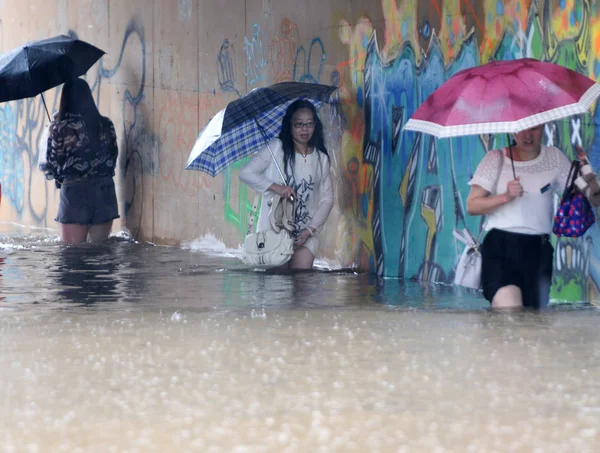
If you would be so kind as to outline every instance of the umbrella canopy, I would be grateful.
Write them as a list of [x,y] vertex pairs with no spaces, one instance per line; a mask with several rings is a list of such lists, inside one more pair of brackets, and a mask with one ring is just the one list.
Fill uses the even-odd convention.
[[217,113],[200,133],[192,150],[185,168],[199,170],[214,176],[235,162],[254,153],[263,147],[280,133],[282,119],[289,105],[298,99],[307,99],[317,108],[331,100],[331,95],[337,87],[310,83],[285,82],[266,87],[254,89],[245,96],[228,104],[226,108]]
[[600,94],[600,85],[584,75],[559,65],[528,58],[508,61],[494,61],[484,65],[461,71],[452,77],[427,98],[404,126],[404,130],[423,132],[440,138],[470,135],[504,133],[514,133],[569,116],[586,112]]
[[0,102],[33,97],[61,84],[85,74],[93,64],[101,58],[105,52],[86,42],[63,35],[39,41],[30,42],[16,49],[0,55]]

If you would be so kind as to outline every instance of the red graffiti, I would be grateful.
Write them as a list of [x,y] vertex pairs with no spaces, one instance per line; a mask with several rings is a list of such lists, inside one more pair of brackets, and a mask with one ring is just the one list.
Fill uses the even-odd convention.
[[297,49],[300,41],[298,27],[286,17],[280,24],[280,31],[272,38],[269,46],[270,58],[274,82],[279,82],[288,80],[292,80],[292,72],[296,57]]

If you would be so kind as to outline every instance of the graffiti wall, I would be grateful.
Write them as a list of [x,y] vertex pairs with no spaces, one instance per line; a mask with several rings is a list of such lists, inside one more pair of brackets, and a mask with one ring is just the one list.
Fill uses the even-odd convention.
[[[66,33],[91,42],[108,52],[86,75],[102,112],[114,119],[119,139],[118,181],[121,219],[116,229],[126,228],[137,239],[176,245],[210,232],[234,248],[243,241],[255,194],[237,180],[244,159],[215,177],[183,169],[198,134],[215,113],[254,88],[284,81],[337,85],[335,102],[319,111],[326,128],[327,142],[332,158],[336,202],[320,241],[320,256],[341,266],[357,268],[383,276],[451,283],[462,246],[453,236],[454,229],[467,228],[475,234],[481,233],[481,219],[466,214],[467,183],[485,152],[504,144],[504,137],[488,136],[441,140],[401,130],[416,108],[441,84],[460,70],[491,61],[530,57],[561,64],[594,78],[600,77],[600,26],[597,1],[585,0],[378,0],[363,1],[360,9],[344,0],[306,1],[303,9],[290,0],[232,0],[225,11],[220,1],[155,1],[150,8],[145,0],[114,2],[107,0],[81,0],[76,6],[63,0],[0,1],[1,51],[7,51],[30,40]],[[40,136],[48,118],[39,97],[0,104],[0,178],[3,194],[0,215],[2,221],[56,229],[57,190],[37,169]],[[555,241],[556,255],[553,297],[567,300],[600,299],[600,246],[600,231],[596,225],[583,239]],[[600,113],[594,106],[591,113],[546,125],[545,143],[557,145],[571,158],[577,144],[589,151],[593,165],[600,169]],[[60,87],[45,94],[49,110],[57,109],[60,99]],[[33,14],[48,9],[54,14]]]
[[[463,245],[453,237],[453,230],[467,228],[477,236],[482,230],[481,219],[466,214],[467,183],[485,153],[504,144],[504,137],[488,136],[437,140],[425,135],[402,131],[402,127],[421,103],[438,87],[458,71],[490,61],[530,57],[567,66],[593,78],[598,76],[598,39],[597,3],[589,1],[525,1],[521,0],[393,2],[382,1],[385,28],[381,37],[368,17],[340,19],[339,38],[347,46],[349,59],[338,64],[346,100],[344,110],[348,125],[343,131],[342,162],[344,176],[342,185],[350,188],[342,210],[353,232],[344,236],[353,258],[377,274],[437,282],[451,282]],[[556,255],[552,297],[565,300],[597,299],[599,247],[593,247],[600,232],[596,226],[581,240],[562,239],[555,241]],[[545,143],[558,146],[571,158],[576,144],[588,151],[595,166],[600,164],[597,133],[598,111],[594,109],[588,114],[548,124],[545,131]]]

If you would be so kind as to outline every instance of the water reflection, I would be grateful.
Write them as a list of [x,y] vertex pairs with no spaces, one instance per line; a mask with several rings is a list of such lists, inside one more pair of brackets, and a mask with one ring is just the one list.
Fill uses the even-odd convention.
[[54,273],[56,280],[57,290],[56,295],[60,301],[86,305],[102,302],[115,301],[119,299],[119,271],[120,263],[113,247],[106,245],[66,246],[60,247],[57,257],[57,265]]
[[241,268],[243,269],[224,269],[212,278],[221,279],[222,286],[221,292],[227,305],[253,305],[280,306],[290,308],[355,308],[360,306],[381,305],[403,308],[436,310],[441,309],[476,310],[489,309],[489,305],[477,291],[465,290],[448,286],[380,278],[371,274],[361,274],[348,270],[300,272],[265,272]]
[[163,306],[167,309],[204,309],[263,306],[293,309],[314,308],[351,308],[380,306],[414,310],[466,310],[489,311],[489,305],[478,292],[449,286],[382,278],[369,274],[359,274],[351,270],[321,270],[291,273],[269,272],[244,267],[237,258],[209,256],[203,253],[120,240],[114,240],[104,245],[65,246],[40,240],[27,243],[13,238],[11,242],[12,249],[0,256],[0,299],[5,303],[64,303],[89,306],[109,302],[120,302]]

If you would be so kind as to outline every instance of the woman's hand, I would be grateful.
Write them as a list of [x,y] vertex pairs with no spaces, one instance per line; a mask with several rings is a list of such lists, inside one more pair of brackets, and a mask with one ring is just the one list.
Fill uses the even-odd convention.
[[290,198],[295,199],[296,195],[295,192],[292,187],[285,185],[276,184],[272,184],[268,189],[276,193],[282,198]]
[[581,164],[580,173],[582,175],[575,179],[575,184],[595,208],[600,207],[600,184],[598,180],[597,175],[592,169],[586,154],[580,146],[576,146],[577,158]]
[[301,231],[301,232],[296,239],[294,243],[295,247],[299,247],[305,244],[308,239],[312,236],[311,231],[310,229],[306,228]]
[[[586,154],[579,145],[576,147],[577,153],[577,158],[580,162],[581,166],[580,169],[580,173],[584,180],[585,180],[585,184],[593,185],[592,192],[599,192],[600,190],[597,183],[597,175],[592,169]],[[576,179],[576,183],[579,187],[584,182],[578,182]],[[583,192],[584,188],[581,189]]]
[[507,198],[508,201],[511,201],[516,198],[522,196],[523,192],[523,188],[519,180],[520,178],[521,177],[517,177],[516,179],[508,182],[507,185],[507,190],[505,194]]
[[577,159],[581,161],[582,165],[590,164],[589,163],[587,157],[587,155],[579,145],[576,146],[577,155]]

